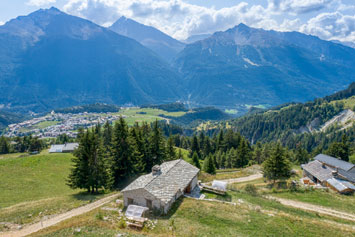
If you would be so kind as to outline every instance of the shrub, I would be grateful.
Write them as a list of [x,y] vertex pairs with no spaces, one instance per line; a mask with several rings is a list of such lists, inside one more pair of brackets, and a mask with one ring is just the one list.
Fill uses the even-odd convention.
[[103,216],[101,212],[98,212],[95,217],[96,217],[97,220],[103,220]]
[[120,218],[120,221],[118,223],[118,227],[121,229],[123,229],[127,227],[127,226],[126,222],[124,218]]
[[251,184],[247,184],[244,189],[246,193],[250,194],[251,195],[256,196],[258,195],[257,188],[256,189],[255,185]]

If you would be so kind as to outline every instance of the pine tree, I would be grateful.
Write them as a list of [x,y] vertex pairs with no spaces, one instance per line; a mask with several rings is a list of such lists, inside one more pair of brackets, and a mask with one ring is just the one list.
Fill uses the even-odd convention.
[[104,147],[108,149],[111,145],[112,139],[112,131],[113,129],[111,124],[107,121],[106,122],[104,125],[103,134],[103,143]]
[[1,136],[0,139],[0,154],[8,154],[10,151],[10,145],[7,139],[3,136]]
[[88,132],[84,132],[80,138],[78,147],[74,152],[74,157],[72,160],[74,166],[72,169],[67,181],[68,186],[69,186],[73,189],[79,188],[80,189],[87,189],[88,192],[92,192],[89,183],[89,173],[90,175],[89,166],[89,157],[91,152],[90,147],[90,141],[89,134]]
[[177,158],[179,159],[183,159],[182,151],[183,150],[179,149]]
[[263,167],[264,177],[265,177],[269,180],[273,180],[275,184],[276,180],[285,179],[289,178],[291,175],[291,165],[288,159],[284,149],[281,145],[280,143],[277,143],[275,147],[273,149],[270,157],[263,163]]
[[253,148],[254,148],[252,155],[252,159],[254,163],[259,164],[261,164],[263,162],[262,157],[262,150],[261,143],[258,142]]
[[295,161],[299,164],[304,164],[308,163],[309,159],[309,156],[307,151],[299,144],[296,149],[295,154]]
[[165,142],[160,129],[158,126],[158,121],[156,120],[153,125],[152,134],[149,141],[150,147],[150,158],[147,162],[146,167],[146,172],[150,172],[153,166],[157,164],[161,164],[166,158],[165,147]]
[[237,150],[238,156],[238,160],[239,160],[237,168],[244,167],[249,163],[251,152],[249,146],[249,145],[246,139],[241,139],[240,142],[239,146]]
[[168,139],[167,146],[167,160],[175,160],[176,158],[176,152],[174,146],[174,142],[173,137],[170,136]]
[[119,121],[115,123],[113,131],[113,135],[111,153],[111,172],[113,175],[113,185],[116,186],[120,184],[122,180],[130,176],[135,172],[133,162],[135,159],[134,155],[136,152],[136,148],[132,147],[132,143],[131,139],[129,135],[128,127],[124,119],[120,117]]
[[206,173],[213,174],[217,173],[216,172],[216,167],[215,169],[213,158],[211,154],[210,153],[204,161],[203,168],[203,169]]
[[193,165],[200,169],[201,169],[201,168],[198,155],[197,156],[197,152],[194,152],[192,158]]
[[198,143],[198,139],[195,134],[192,139],[191,150],[191,154],[194,154],[196,152],[199,158],[201,158],[200,150],[199,141]]

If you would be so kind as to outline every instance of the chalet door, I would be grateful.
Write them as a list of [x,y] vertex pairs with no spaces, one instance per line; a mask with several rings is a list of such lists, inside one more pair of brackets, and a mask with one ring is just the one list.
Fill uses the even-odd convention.
[[128,205],[132,205],[133,203],[133,199],[132,198],[128,198],[127,201],[128,201]]
[[146,199],[146,206],[150,209],[152,209],[152,200]]
[[191,191],[191,183],[188,183],[190,184],[186,187],[185,192],[186,193],[190,193]]

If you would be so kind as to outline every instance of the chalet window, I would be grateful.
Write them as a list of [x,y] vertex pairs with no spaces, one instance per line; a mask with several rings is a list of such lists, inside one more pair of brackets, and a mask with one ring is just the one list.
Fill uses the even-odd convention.
[[128,205],[134,204],[133,203],[133,199],[132,198],[128,198],[127,201],[128,201]]
[[146,206],[150,209],[152,209],[152,200],[146,199]]

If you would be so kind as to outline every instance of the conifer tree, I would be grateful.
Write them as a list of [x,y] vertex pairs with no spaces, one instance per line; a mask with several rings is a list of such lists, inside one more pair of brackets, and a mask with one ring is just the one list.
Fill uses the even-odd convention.
[[67,183],[71,188],[76,189],[76,188],[85,189],[89,192],[96,192],[102,188],[107,188],[109,185],[109,175],[107,167],[106,159],[101,139],[98,132],[95,128],[84,133],[80,139],[79,146],[75,151],[73,160],[74,166],[71,170]]
[[176,152],[174,146],[174,142],[173,137],[170,136],[168,139],[167,146],[167,160],[172,160],[176,159]]
[[112,139],[112,126],[107,120],[106,123],[105,122],[103,129],[104,127],[103,132],[103,143],[104,147],[108,149],[111,145]]
[[0,139],[0,154],[8,154],[10,151],[10,145],[7,139],[3,136],[1,136]]
[[161,164],[166,158],[165,147],[165,142],[160,129],[158,126],[158,121],[156,120],[153,125],[152,134],[149,140],[150,148],[150,158],[151,159],[147,160],[146,166],[146,170],[149,171],[151,170],[153,166],[157,164]]
[[199,160],[197,153],[198,152],[194,152],[192,158],[193,165],[200,169],[201,169],[200,163]]
[[271,153],[271,155],[263,164],[263,168],[264,178],[265,176],[268,180],[272,180],[275,184],[276,180],[285,179],[289,178],[291,175],[291,165],[288,159],[284,149],[281,145],[280,143],[277,143],[275,147],[273,149]]
[[297,147],[295,153],[295,162],[297,162],[299,164],[304,164],[308,163],[309,159],[309,157],[308,153],[301,145],[297,145]]
[[137,151],[135,147],[132,147],[132,142],[131,138],[129,134],[128,127],[124,119],[120,117],[119,121],[116,122],[113,131],[113,135],[111,153],[111,171],[113,175],[113,185],[116,186],[120,184],[123,179],[127,178],[132,175],[135,171],[134,169],[133,160],[135,160],[134,156]]
[[183,150],[179,149],[177,157],[179,159],[183,159],[182,151]]
[[201,157],[200,150],[199,141],[198,143],[198,139],[195,134],[192,139],[191,150],[191,154],[195,153],[195,151],[200,159]]
[[215,169],[213,158],[211,154],[209,154],[204,161],[203,168],[203,170],[207,173],[211,174],[215,174],[216,172],[216,167]]
[[236,168],[245,167],[248,163],[250,159],[250,150],[249,145],[246,139],[241,139],[240,142],[239,146],[237,150],[238,158],[238,163],[236,167]]

